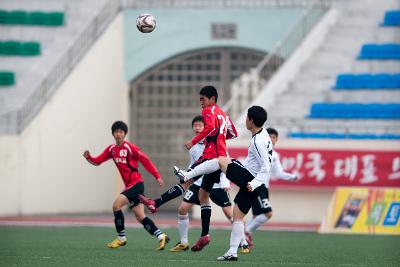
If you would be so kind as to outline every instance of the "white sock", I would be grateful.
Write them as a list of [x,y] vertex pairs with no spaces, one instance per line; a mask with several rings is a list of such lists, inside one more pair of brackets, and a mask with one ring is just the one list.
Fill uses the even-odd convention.
[[244,234],[244,225],[243,221],[234,221],[232,225],[232,228],[230,240],[230,248],[226,254],[228,255],[232,255],[237,256],[237,250],[239,246],[241,240]]
[[243,234],[241,239],[240,244],[243,248],[243,246],[248,246],[248,244],[246,240],[245,231],[243,231]]
[[189,218],[188,214],[182,215],[178,214],[178,226],[180,238],[180,241],[183,245],[183,243],[188,243],[188,234],[189,222]]
[[261,225],[268,221],[268,217],[264,214],[259,214],[261,215],[258,215],[246,225],[246,231],[248,232],[252,232],[259,228]]
[[125,242],[126,241],[125,230],[121,231],[119,234],[118,232],[119,236],[118,234],[118,239],[123,242]]
[[184,172],[185,177],[189,179],[191,179],[198,176],[212,173],[220,169],[217,157],[213,159],[207,160],[200,164],[194,167],[194,168],[187,172]]

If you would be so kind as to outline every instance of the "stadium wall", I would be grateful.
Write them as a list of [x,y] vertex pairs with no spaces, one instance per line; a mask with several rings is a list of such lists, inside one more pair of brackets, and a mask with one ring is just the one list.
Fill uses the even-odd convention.
[[60,87],[26,129],[18,136],[0,135],[0,215],[89,212],[109,211],[116,192],[119,188],[115,179],[119,178],[112,162],[107,162],[101,167],[94,167],[87,163],[82,156],[83,151],[88,149],[94,154],[99,154],[108,145],[114,141],[112,137],[110,128],[113,121],[120,119],[128,121],[128,86],[124,79],[123,60],[123,14],[119,14],[61,85]]

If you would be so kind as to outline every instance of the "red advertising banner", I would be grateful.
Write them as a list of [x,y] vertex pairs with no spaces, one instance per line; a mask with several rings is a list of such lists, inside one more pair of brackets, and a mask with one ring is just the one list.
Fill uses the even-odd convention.
[[[396,187],[400,187],[400,151],[353,151],[349,150],[291,149],[279,149],[280,160],[285,171],[290,172],[298,173],[300,179],[296,182],[289,182],[272,178],[271,183],[273,185],[308,186],[335,187],[333,186],[375,186]],[[230,148],[229,153],[232,158],[243,159],[247,156],[247,148]]]

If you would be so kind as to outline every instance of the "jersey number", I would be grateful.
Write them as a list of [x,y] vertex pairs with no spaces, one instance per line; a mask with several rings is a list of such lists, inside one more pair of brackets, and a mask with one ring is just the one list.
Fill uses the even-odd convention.
[[225,134],[227,126],[227,120],[228,118],[221,115],[217,115],[218,120],[222,121],[221,122],[220,130],[219,133],[221,134]]
[[263,198],[262,200],[259,196],[258,198],[259,202],[262,208],[265,209],[271,206],[270,205],[269,199]]
[[194,193],[191,191],[189,190],[185,193],[184,198],[184,199],[189,201],[190,199]]

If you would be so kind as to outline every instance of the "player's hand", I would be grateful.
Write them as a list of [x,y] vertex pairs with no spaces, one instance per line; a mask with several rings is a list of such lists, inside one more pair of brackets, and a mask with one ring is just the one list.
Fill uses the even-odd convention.
[[248,183],[247,186],[248,192],[252,192],[253,191],[252,187],[250,183]]
[[185,143],[185,145],[186,149],[188,150],[192,149],[190,148],[193,147],[192,141],[191,140]]
[[162,178],[161,178],[157,180],[158,183],[161,188],[164,186],[164,182]]
[[230,187],[227,187],[223,188],[224,191],[227,192],[229,191]]
[[294,177],[293,177],[292,181],[296,181],[300,178],[298,178],[298,174],[296,173],[294,173]]
[[87,149],[86,151],[84,151],[83,155],[87,160],[90,156],[90,153]]

